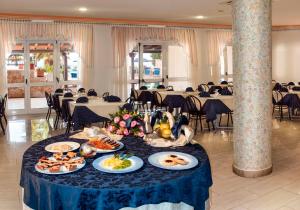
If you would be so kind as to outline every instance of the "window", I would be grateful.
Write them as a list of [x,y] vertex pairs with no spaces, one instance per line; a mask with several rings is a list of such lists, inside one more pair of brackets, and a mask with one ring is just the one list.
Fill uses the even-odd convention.
[[232,50],[232,46],[227,46],[224,48],[223,55],[220,56],[221,74],[221,80],[225,80],[231,82],[232,82],[233,78],[233,65]]

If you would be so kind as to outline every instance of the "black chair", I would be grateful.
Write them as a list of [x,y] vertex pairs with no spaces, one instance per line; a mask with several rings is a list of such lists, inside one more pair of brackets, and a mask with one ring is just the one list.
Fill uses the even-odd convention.
[[60,88],[58,89],[56,89],[55,92],[57,94],[63,94],[64,90]]
[[47,103],[48,109],[46,117],[46,120],[50,120],[49,119],[51,115],[52,109],[54,109],[52,97],[51,93],[50,95],[46,90],[45,92],[45,96]]
[[68,92],[64,94],[64,97],[73,97],[73,94],[70,92]]
[[134,111],[134,105],[131,103],[125,103],[124,105],[120,107],[120,110],[123,110],[121,111],[126,110],[130,112]]
[[165,89],[165,86],[163,85],[159,85],[158,84],[157,89]]
[[87,96],[97,96],[97,92],[93,89],[89,89],[91,90],[88,90]]
[[[198,122],[199,121],[200,123],[201,131],[203,130],[202,121],[204,119],[206,119],[205,113],[203,113],[202,109],[202,105],[200,100],[196,97],[191,95],[187,97],[186,98],[185,107],[188,114],[188,119],[191,120],[191,119],[196,120],[195,129],[194,127],[195,133],[197,132]],[[210,132],[210,126],[208,120],[207,123],[208,129]],[[214,125],[212,122],[213,127],[214,129]]]
[[102,98],[104,98],[108,96],[109,96],[109,92],[105,92],[102,94]]
[[7,101],[8,95],[6,94],[5,93],[3,100],[3,110],[2,114],[3,112],[3,117],[7,125],[6,109],[7,103]]
[[2,122],[2,118],[4,118],[4,112],[5,108],[4,110],[5,103],[4,99],[1,95],[0,100],[0,125],[4,135],[5,135],[5,130],[4,126]]
[[191,87],[187,87],[185,91],[186,92],[194,92],[193,88]]
[[87,97],[83,96],[81,97],[80,97],[76,99],[76,103],[88,103],[89,99]]
[[209,88],[207,84],[202,84],[198,85],[197,91],[198,90],[200,92],[204,91],[208,92],[209,90]]
[[280,115],[280,122],[283,118],[283,111],[284,109],[288,110],[289,119],[291,120],[291,115],[290,110],[288,105],[283,103],[283,94],[279,91],[272,91],[272,98],[273,110],[272,114],[274,114],[275,111],[279,111]]
[[142,90],[146,90],[149,89],[145,86],[142,86],[138,89]]
[[226,81],[222,81],[221,84],[223,85],[227,85],[229,83]]
[[166,89],[168,90],[166,91],[174,91],[174,87],[170,85],[169,86],[168,85]]
[[130,99],[129,97],[126,101],[128,101],[136,106],[136,111],[139,110],[144,110],[144,109],[142,101],[139,101],[139,94],[137,90],[133,89],[131,89]]
[[65,123],[66,121],[67,125],[65,133],[66,134],[70,133],[70,131],[72,127],[72,114],[70,110],[69,102],[71,101],[75,101],[72,99],[63,99],[62,101],[62,105],[61,109],[62,113],[62,117]]
[[300,91],[300,86],[296,86],[291,89],[294,91]]
[[294,82],[290,82],[289,81],[288,86],[295,86],[295,83]]
[[158,107],[161,109],[165,108],[165,110],[168,110],[168,106],[167,105],[163,103],[162,97],[159,92],[155,91],[153,93],[154,100],[154,104],[153,104],[156,110]]
[[79,88],[78,91],[78,93],[85,93],[85,88]]
[[56,115],[54,123],[54,129],[57,129],[59,121],[61,117],[61,109],[59,101],[59,96],[55,94],[52,96],[53,106],[54,111],[55,109]]
[[208,82],[207,85],[214,85],[214,83],[212,82]]

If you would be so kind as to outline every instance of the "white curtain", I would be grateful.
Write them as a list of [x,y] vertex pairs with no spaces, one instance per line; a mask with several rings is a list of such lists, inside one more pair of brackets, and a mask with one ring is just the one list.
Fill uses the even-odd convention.
[[193,85],[197,82],[192,82],[194,77],[193,74],[197,70],[198,66],[198,60],[196,46],[195,34],[193,29],[182,29],[160,28],[133,27],[132,27],[112,27],[113,47],[113,51],[115,74],[114,87],[115,85],[115,93],[123,98],[127,97],[127,74],[126,59],[127,55],[139,41],[165,41],[176,42],[182,46],[185,50],[189,58],[192,67],[190,68],[189,79]]
[[[89,77],[88,76],[90,71],[93,67],[93,26],[88,24],[70,23],[34,23],[27,21],[0,20],[0,74],[4,76],[6,75],[5,64],[5,59],[10,53],[12,49],[15,45],[17,40],[31,39],[56,40],[66,40],[71,42],[74,46],[75,51],[79,54],[81,58],[82,80],[84,86],[88,86],[89,82]],[[5,92],[5,85],[6,77],[0,80],[0,93]]]
[[208,46],[207,47],[208,57],[208,61],[209,69],[211,73],[212,79],[213,82],[218,84],[220,81],[220,57],[223,53],[224,47],[227,45],[231,45],[232,41],[232,31],[228,30],[209,30],[207,36],[207,42]]

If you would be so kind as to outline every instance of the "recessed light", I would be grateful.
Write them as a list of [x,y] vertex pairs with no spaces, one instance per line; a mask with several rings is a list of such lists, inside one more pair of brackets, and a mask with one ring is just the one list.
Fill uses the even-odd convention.
[[195,16],[196,19],[205,19],[207,17],[200,15],[199,16]]
[[86,12],[88,9],[85,7],[80,7],[78,10],[81,12]]

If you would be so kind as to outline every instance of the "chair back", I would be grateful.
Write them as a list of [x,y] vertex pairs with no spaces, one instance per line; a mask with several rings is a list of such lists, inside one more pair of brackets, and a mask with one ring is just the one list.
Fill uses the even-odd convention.
[[300,91],[300,86],[296,86],[291,89],[294,91]]
[[157,89],[165,89],[165,86],[163,85],[159,85],[158,84]]
[[201,106],[201,101],[196,97],[192,95],[189,95],[186,99],[186,106],[188,113],[193,113],[200,112],[201,110],[202,104]]
[[286,85],[291,86],[295,86],[295,83],[294,82],[290,82]]
[[283,96],[283,94],[279,91],[272,91],[273,104],[276,103],[277,103],[282,100]]
[[156,91],[153,92],[154,100],[154,105],[159,106],[161,106],[162,102],[162,97],[160,93]]
[[89,89],[87,95],[88,96],[97,96],[97,92],[93,89]]
[[72,115],[70,109],[69,102],[71,101],[75,101],[72,99],[63,99],[62,102],[61,113],[62,111],[62,117],[65,122],[67,122],[71,119]]
[[78,91],[78,93],[85,93],[85,88],[79,88]]
[[68,92],[64,94],[64,97],[73,97],[73,94],[70,92]]
[[142,90],[146,90],[149,89],[145,86],[142,86],[138,89]]
[[4,103],[3,107],[4,105],[4,112],[5,112],[7,104],[7,102],[8,94],[6,93],[4,97],[3,105]]
[[134,89],[132,89],[131,92],[130,97],[135,101],[139,100],[138,99],[138,95],[139,97],[138,91]]
[[54,106],[53,105],[53,103],[51,94],[46,91],[45,92],[45,96],[47,103],[48,107]]
[[83,96],[81,97],[80,97],[76,99],[76,103],[88,103],[89,99],[87,97]]
[[166,91],[174,91],[174,87],[170,85],[169,86],[168,85],[166,89],[168,90]]
[[191,87],[187,87],[185,91],[186,92],[194,92],[193,88]]
[[60,93],[61,94],[65,91],[63,89],[59,88],[60,89],[56,89],[55,92],[56,93]]
[[214,83],[212,82],[208,82],[207,85],[214,85]]
[[103,98],[107,97],[108,95],[109,97],[109,92],[104,92],[102,95]]
[[209,91],[209,89],[208,85],[203,83],[203,84],[198,85],[197,91],[198,90],[200,92],[205,91]]
[[1,95],[0,97],[0,116],[1,118],[4,114],[4,99]]
[[59,101],[59,96],[54,94],[53,96],[52,94],[53,107],[56,111],[60,112],[61,110],[60,104]]
[[226,85],[229,83],[226,81],[222,81],[221,84]]

